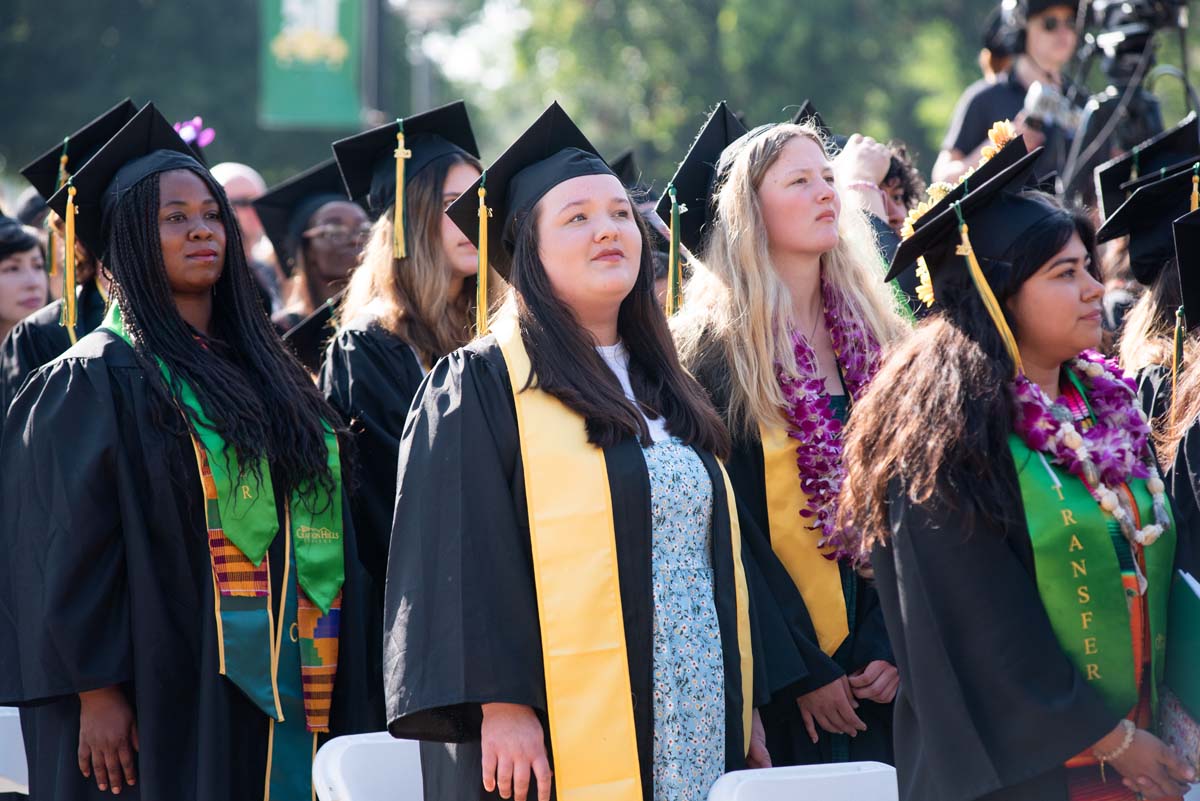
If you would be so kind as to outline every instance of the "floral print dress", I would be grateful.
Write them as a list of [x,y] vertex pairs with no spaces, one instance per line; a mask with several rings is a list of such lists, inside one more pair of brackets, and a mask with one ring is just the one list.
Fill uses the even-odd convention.
[[643,449],[650,477],[652,504],[653,665],[653,700],[654,708],[653,776],[655,801],[704,801],[713,783],[725,772],[725,693],[722,648],[714,595],[711,524],[713,500],[711,479],[697,453],[673,437]]

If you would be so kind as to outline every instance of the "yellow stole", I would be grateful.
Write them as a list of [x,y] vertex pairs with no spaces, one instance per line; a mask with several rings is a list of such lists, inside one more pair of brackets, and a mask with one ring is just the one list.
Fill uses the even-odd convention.
[[815,629],[821,650],[828,655],[834,654],[849,634],[847,612],[838,562],[827,558],[817,544],[821,537],[820,531],[809,527],[799,513],[808,504],[808,497],[800,490],[795,445],[785,428],[760,426],[759,430],[763,454],[765,492],[771,545],[801,594]]
[[[533,387],[522,392],[530,375],[530,362],[514,316],[506,316],[492,328],[505,359],[512,387],[519,432],[544,665],[547,708],[559,801],[643,801],[620,590],[614,521],[604,451],[588,443],[584,420],[554,397]],[[743,699],[744,753],[749,744],[753,668],[749,628],[748,592],[742,563],[740,530],[728,477],[724,477],[730,516]]]

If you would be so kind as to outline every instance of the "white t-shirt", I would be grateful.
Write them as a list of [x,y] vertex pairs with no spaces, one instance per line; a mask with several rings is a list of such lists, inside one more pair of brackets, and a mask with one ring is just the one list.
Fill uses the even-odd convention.
[[[617,377],[627,398],[637,405],[637,401],[632,388],[629,373],[629,355],[623,344],[619,342],[610,346],[597,346],[597,351],[610,369]],[[663,418],[653,419],[648,418],[643,414],[648,426],[652,441],[656,443],[670,438],[671,436],[667,429]]]

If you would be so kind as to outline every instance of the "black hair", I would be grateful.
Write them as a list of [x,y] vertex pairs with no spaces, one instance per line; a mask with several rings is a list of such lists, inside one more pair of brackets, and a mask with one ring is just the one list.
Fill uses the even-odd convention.
[[[149,388],[158,401],[154,424],[172,433],[195,432],[199,419],[190,409],[180,416],[176,402],[182,381],[190,386],[214,429],[233,447],[243,472],[257,475],[259,460],[266,456],[275,482],[289,489],[310,489],[318,483],[331,491],[333,484],[324,437],[326,425],[342,434],[336,417],[297,360],[286,350],[264,312],[245,258],[236,218],[223,190],[207,171],[189,170],[203,181],[217,202],[226,234],[224,269],[214,286],[211,333],[205,336],[190,326],[179,313],[168,283],[159,234],[159,175],[150,176],[130,189],[113,212],[105,267],[114,277],[113,299],[119,307],[138,360],[149,379]],[[159,362],[170,372],[170,387],[162,377]]]

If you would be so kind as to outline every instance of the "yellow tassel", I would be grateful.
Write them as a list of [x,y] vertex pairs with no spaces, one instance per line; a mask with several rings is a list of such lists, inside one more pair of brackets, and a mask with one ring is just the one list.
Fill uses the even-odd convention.
[[668,187],[671,203],[669,257],[665,309],[666,315],[670,316],[677,312],[682,302],[680,236],[680,214],[686,211],[686,207],[678,203],[675,188],[673,184]]
[[73,345],[76,341],[75,327],[76,323],[75,262],[75,218],[76,214],[75,197],[78,189],[68,182],[68,199],[66,209],[65,232],[65,263],[63,309],[60,324],[67,329],[69,338]]
[[488,333],[488,274],[489,270],[488,257],[488,220],[492,215],[492,211],[486,204],[486,172],[482,175],[480,186],[477,193],[479,198],[478,217],[479,232],[478,239],[477,305],[476,314],[477,336],[482,337]]
[[1190,211],[1193,212],[1200,208],[1200,163],[1196,163],[1193,168],[1192,185],[1192,190],[1190,200]]
[[1015,375],[1023,374],[1023,366],[1015,338],[1005,318],[998,302],[982,271],[969,239],[969,229],[961,213],[960,204],[956,203],[954,206],[958,216],[961,239],[961,245],[957,248],[956,253],[966,258],[971,278],[982,299],[988,313],[1000,334],[1006,349],[1015,364]]
[[[1176,319],[1174,333],[1171,376],[1172,388],[1170,403],[1169,417],[1171,430],[1174,430],[1176,419],[1176,400],[1178,396],[1177,385],[1183,354],[1183,343],[1185,323],[1184,319],[1185,313],[1184,307],[1180,305],[1175,314]],[[1193,176],[1193,205],[1196,200],[1196,193],[1195,188],[1197,179]]]
[[[47,216],[47,233],[49,260],[50,261],[48,273],[51,277],[57,276],[59,264],[57,257],[57,250],[55,240],[56,236]],[[59,160],[59,168],[55,188],[55,192],[62,187],[67,177],[68,154],[67,150],[69,141],[69,137],[64,138],[62,153]]]
[[394,152],[395,164],[395,179],[396,185],[393,226],[394,230],[393,243],[393,255],[395,259],[406,258],[405,209],[405,161],[413,156],[411,150],[405,149],[405,138],[403,130],[403,121],[398,118],[397,146]]

